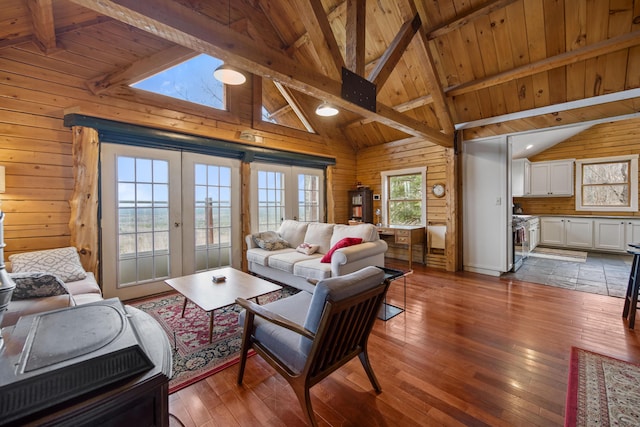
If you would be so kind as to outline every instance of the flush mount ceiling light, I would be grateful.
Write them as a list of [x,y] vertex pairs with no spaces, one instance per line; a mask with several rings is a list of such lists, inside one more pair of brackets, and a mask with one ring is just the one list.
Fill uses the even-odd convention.
[[215,78],[221,82],[228,85],[240,85],[246,83],[246,76],[242,72],[235,68],[226,64],[222,64],[213,73]]
[[315,112],[317,115],[327,117],[334,116],[338,114],[338,110],[334,107],[326,102],[324,102],[318,106]]

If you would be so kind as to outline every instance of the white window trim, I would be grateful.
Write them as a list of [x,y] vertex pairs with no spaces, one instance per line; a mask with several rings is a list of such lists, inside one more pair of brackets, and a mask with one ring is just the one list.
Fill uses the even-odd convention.
[[427,167],[419,167],[415,168],[411,168],[385,171],[381,171],[382,191],[382,225],[389,225],[387,216],[388,208],[389,191],[388,184],[388,177],[393,176],[414,174],[419,173],[421,174],[422,189],[422,198],[421,225],[426,227],[427,188],[426,177]]
[[[615,156],[609,157],[595,158],[576,160],[575,165],[576,165],[575,196],[575,211],[622,212],[634,212],[638,211],[638,159],[639,155],[635,155]],[[602,163],[621,162],[623,161],[630,161],[630,206],[626,207],[602,206],[603,207],[585,206],[582,205],[582,165],[587,164]]]

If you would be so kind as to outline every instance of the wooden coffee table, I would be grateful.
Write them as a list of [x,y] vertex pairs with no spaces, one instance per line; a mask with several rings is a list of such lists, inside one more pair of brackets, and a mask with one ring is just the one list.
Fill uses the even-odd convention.
[[[191,301],[209,314],[209,342],[212,342],[212,338],[214,322],[214,310],[219,309],[233,305],[238,297],[246,299],[256,299],[261,296],[281,289],[281,286],[232,268],[228,267],[165,280],[167,284],[185,297],[182,313],[184,317],[187,300]],[[217,283],[212,280],[213,274],[226,276],[226,281]]]

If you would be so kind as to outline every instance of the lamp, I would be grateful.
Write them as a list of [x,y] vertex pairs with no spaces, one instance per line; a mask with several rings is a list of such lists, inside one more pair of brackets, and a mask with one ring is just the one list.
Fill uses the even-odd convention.
[[4,166],[0,166],[0,193],[4,193],[6,191],[5,176],[5,168]]
[[213,73],[215,78],[221,82],[228,85],[240,85],[246,82],[246,78],[244,74],[234,67],[226,64],[222,64]]
[[[240,85],[246,83],[246,77],[241,71],[236,68],[229,65],[223,63],[215,70],[213,74],[215,78],[224,84],[231,85]],[[230,31],[230,23],[231,19],[230,14],[230,0],[229,0],[228,5],[228,27]]]
[[331,105],[326,102],[324,102],[318,106],[315,112],[316,114],[320,116],[327,117],[334,116],[338,114],[338,109],[335,107]]

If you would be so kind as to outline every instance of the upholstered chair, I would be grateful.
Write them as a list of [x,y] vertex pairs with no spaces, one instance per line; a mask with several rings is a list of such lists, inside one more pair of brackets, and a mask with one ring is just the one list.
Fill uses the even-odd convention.
[[317,426],[311,403],[309,389],[324,378],[353,358],[358,356],[375,391],[381,393],[381,388],[375,376],[368,357],[367,342],[389,284],[384,278],[384,273],[380,268],[370,266],[350,274],[319,281],[313,294],[303,291],[291,296],[262,306],[240,298],[236,302],[246,309],[240,316],[240,321],[245,323],[238,378],[238,384],[242,384],[248,350],[252,348],[287,380],[292,387],[302,407],[309,424]]

